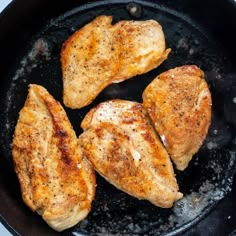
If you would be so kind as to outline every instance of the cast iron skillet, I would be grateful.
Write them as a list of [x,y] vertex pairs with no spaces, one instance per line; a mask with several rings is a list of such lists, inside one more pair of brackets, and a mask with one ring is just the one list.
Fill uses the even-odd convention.
[[[59,56],[62,43],[68,36],[98,15],[104,14],[114,16],[114,22],[124,19],[133,19],[137,20],[154,19],[160,21],[166,36],[167,46],[172,48],[172,52],[168,59],[158,68],[150,72],[119,84],[111,85],[102,92],[91,105],[79,110],[72,110],[65,108],[77,134],[81,133],[80,122],[88,110],[96,104],[102,101],[114,98],[121,98],[141,102],[141,95],[143,90],[157,74],[168,69],[185,64],[196,64],[204,70],[213,97],[213,112],[212,123],[206,140],[186,171],[182,172],[176,171],[179,186],[185,197],[171,209],[160,209],[145,201],[139,201],[116,189],[97,175],[97,193],[91,212],[87,218],[75,227],[62,233],[64,235],[91,235],[95,234],[106,235],[116,234],[135,235],[175,235],[185,232],[185,235],[227,235],[232,232],[236,224],[235,204],[236,186],[232,186],[236,163],[235,157],[236,145],[236,77],[235,73],[236,57],[236,26],[236,4],[232,1],[189,0],[131,1],[127,0],[103,1],[60,1],[53,5],[50,1],[36,0],[16,0],[0,15],[0,50],[2,57],[1,63],[0,122],[0,155],[0,209],[1,219],[14,235],[59,235],[45,224],[42,219],[26,207],[22,201],[18,183],[13,167],[11,156],[11,141],[18,114],[26,99],[28,84],[35,83],[45,86],[56,99],[62,102],[62,83]],[[134,14],[129,10],[134,7],[138,10]],[[220,204],[216,204],[224,197]]]

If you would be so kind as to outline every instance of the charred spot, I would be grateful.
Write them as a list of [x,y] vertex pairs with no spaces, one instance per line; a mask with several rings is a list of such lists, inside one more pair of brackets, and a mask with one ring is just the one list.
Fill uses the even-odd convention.
[[154,142],[153,139],[152,135],[146,132],[147,133],[143,134],[144,139],[150,143],[153,143]]
[[95,131],[95,132],[98,138],[99,136],[99,138],[102,137],[103,131],[101,128],[97,128]]
[[57,130],[57,135],[61,137],[66,137],[67,136],[67,132],[63,130],[59,130],[58,132]]
[[70,165],[71,161],[69,157],[65,155],[62,155],[62,158],[63,162],[67,164],[68,165]]

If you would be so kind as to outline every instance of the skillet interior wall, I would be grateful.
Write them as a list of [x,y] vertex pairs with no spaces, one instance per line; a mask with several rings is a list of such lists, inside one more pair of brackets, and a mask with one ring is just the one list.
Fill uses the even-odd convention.
[[[25,42],[30,40],[30,39],[48,20],[61,14],[72,8],[91,1],[79,0],[70,0],[72,1],[61,0],[54,4],[44,0],[39,1],[37,0],[33,1],[29,0],[15,0],[13,4],[8,8],[13,8],[13,12],[9,10],[10,14],[2,14],[0,22],[0,27],[1,31],[0,38],[0,48],[1,52],[4,57],[1,63],[2,77],[7,74],[6,68],[9,64],[13,64],[16,58],[12,58],[12,55],[19,54],[14,52],[21,50],[21,45],[25,45]],[[158,2],[158,4],[162,4],[190,16],[194,20],[203,26],[207,32],[212,34],[212,36],[217,38],[221,44],[227,47],[229,56],[230,56],[234,63],[236,63],[236,48],[235,44],[236,40],[235,15],[236,4],[231,0],[219,0],[215,1],[207,0],[199,0],[201,1],[194,0],[190,1],[186,0],[153,0],[152,2]]]
[[[16,0],[13,5],[14,13],[1,20],[0,18],[0,27],[1,31],[0,38],[0,50],[4,59],[1,65],[1,95],[9,87],[10,81],[18,65],[18,63],[27,46],[26,42],[30,41],[32,36],[45,24],[48,19],[55,17],[72,8],[86,1],[60,1],[55,4],[43,0],[39,1],[21,0]],[[176,9],[180,12],[185,12],[185,14],[189,15],[198,22],[203,24],[207,32],[212,34],[212,37],[218,38],[221,44],[225,46],[233,64],[235,65],[235,55],[236,30],[232,23],[235,22],[234,8],[233,5],[230,1],[214,1],[214,5],[211,0],[205,1],[190,1],[186,0],[168,1],[160,0],[162,1],[153,1]],[[4,168],[11,165],[8,160],[3,159],[10,156],[1,146],[1,155],[3,155],[0,164],[1,177],[5,179],[13,179],[11,177],[14,173],[11,168]],[[25,213],[16,213],[16,217],[24,219],[27,226],[31,214],[27,210],[25,206],[21,206],[15,205],[15,207]],[[9,190],[10,194],[16,195],[20,194],[16,178],[12,183],[5,187]],[[3,120],[4,110],[1,110],[0,122]],[[42,227],[42,233],[47,234],[49,232]],[[1,97],[1,109],[4,105]],[[30,223],[34,225],[33,219]],[[11,65],[11,70],[9,70],[9,65]],[[10,197],[8,201],[12,201]],[[49,233],[52,235],[53,231]],[[13,192],[17,189],[16,193]],[[15,195],[12,199],[14,200]]]

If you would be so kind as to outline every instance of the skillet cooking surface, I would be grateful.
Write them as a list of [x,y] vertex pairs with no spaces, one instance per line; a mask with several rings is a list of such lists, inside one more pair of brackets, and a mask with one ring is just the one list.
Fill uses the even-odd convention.
[[[235,134],[235,97],[236,88],[234,76],[230,74],[231,66],[226,54],[220,46],[202,29],[187,17],[173,10],[154,3],[143,1],[138,1],[134,4],[129,1],[117,1],[99,1],[80,6],[52,20],[36,34],[28,45],[23,48],[23,55],[14,67],[8,89],[0,92],[3,103],[0,124],[1,136],[0,140],[1,151],[4,155],[5,176],[14,175],[9,187],[17,200],[17,204],[22,204],[22,211],[30,211],[22,202],[17,179],[13,171],[11,152],[11,142],[19,111],[22,107],[27,95],[28,85],[32,83],[43,85],[63,106],[62,97],[62,83],[60,63],[60,52],[62,43],[75,31],[99,15],[112,15],[115,22],[125,19],[145,20],[150,19],[155,19],[161,24],[165,33],[167,47],[173,48],[168,58],[160,67],[148,73],[127,81],[107,87],[96,99],[92,104],[79,110],[65,109],[78,136],[81,132],[80,123],[86,113],[94,106],[100,102],[114,98],[119,98],[141,102],[142,91],[158,74],[168,69],[185,64],[197,64],[205,73],[213,98],[212,122],[208,135],[202,147],[194,157],[189,166],[183,173],[175,170],[180,189],[184,194],[184,198],[176,203],[172,209],[161,209],[145,201],[139,201],[118,190],[97,175],[97,187],[96,196],[91,212],[87,218],[75,227],[64,232],[68,235],[75,235],[79,233],[91,234],[95,233],[159,235],[164,232],[168,235],[173,235],[183,231],[205,216],[215,205],[231,188],[232,180],[236,163],[235,158],[236,141]],[[40,225],[45,225],[40,217],[32,213],[32,219]],[[130,14],[130,8],[135,6],[138,11],[134,14]],[[222,100],[222,95],[226,96]]]

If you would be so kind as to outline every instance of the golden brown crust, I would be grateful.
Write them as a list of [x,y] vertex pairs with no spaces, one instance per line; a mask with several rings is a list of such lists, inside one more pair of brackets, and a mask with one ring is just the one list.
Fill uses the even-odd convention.
[[148,120],[146,113],[143,109],[141,104],[123,100],[112,100],[100,104],[91,110],[85,117],[81,125],[84,131],[79,138],[83,154],[93,165],[98,172],[108,181],[118,188],[139,199],[145,199],[160,207],[167,208],[172,206],[175,201],[182,197],[182,194],[178,192],[178,187],[173,170],[172,164],[166,151]]
[[177,169],[184,170],[187,166],[192,157],[199,149],[207,134],[211,119],[211,95],[206,82],[204,79],[204,72],[194,65],[186,65],[169,70],[161,74],[149,84],[143,93],[143,104],[150,116],[156,129],[160,136],[166,148],[175,164]]
[[49,225],[57,231],[61,231],[74,225],[86,217],[90,210],[92,201],[95,193],[95,175],[93,170],[89,164],[81,158],[81,154],[76,135],[62,107],[43,87],[36,85],[30,85],[29,93],[24,106],[20,112],[19,117],[15,131],[13,141],[12,151],[15,168],[21,187],[23,200],[33,211],[37,211]]
[[144,73],[156,67],[166,59],[171,49],[166,50],[164,34],[160,25],[155,20],[139,21],[121,21],[112,26],[112,16],[100,16],[77,31],[64,42],[61,52],[61,59],[63,79],[63,98],[65,105],[73,109],[82,107],[90,104],[101,91],[110,84],[122,81],[130,78],[136,75]]

